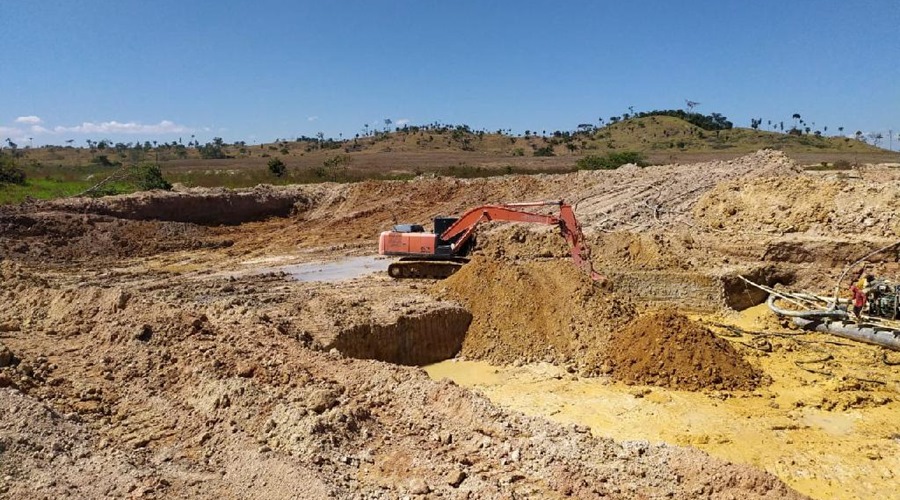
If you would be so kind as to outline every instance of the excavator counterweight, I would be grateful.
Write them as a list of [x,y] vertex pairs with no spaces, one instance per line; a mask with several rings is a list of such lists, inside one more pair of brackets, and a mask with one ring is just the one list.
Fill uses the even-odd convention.
[[[479,206],[466,212],[458,218],[435,218],[435,232],[425,232],[423,226],[414,224],[397,225],[390,231],[382,232],[379,239],[379,254],[401,257],[399,261],[390,265],[388,271],[390,276],[396,278],[422,278],[443,279],[453,274],[468,261],[467,257],[475,245],[475,231],[480,224],[491,221],[527,222],[559,226],[562,237],[568,242],[574,263],[595,281],[602,281],[604,277],[594,271],[590,259],[590,251],[571,206],[561,200]],[[522,209],[545,206],[559,206],[559,215],[550,215],[531,212]]]

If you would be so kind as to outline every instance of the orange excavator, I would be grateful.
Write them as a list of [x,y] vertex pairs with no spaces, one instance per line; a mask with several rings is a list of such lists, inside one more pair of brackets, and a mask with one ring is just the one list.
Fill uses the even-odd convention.
[[[482,206],[471,209],[459,217],[439,217],[434,219],[434,232],[426,232],[423,226],[416,224],[405,224],[395,225],[392,230],[381,232],[379,239],[379,255],[400,256],[399,261],[392,263],[388,268],[389,275],[394,278],[421,278],[442,279],[448,277],[469,261],[468,255],[475,246],[475,230],[482,222],[497,221],[527,222],[558,226],[569,246],[574,263],[595,281],[601,281],[605,278],[594,271],[590,259],[590,252],[580,226],[576,220],[572,206],[559,200]],[[547,215],[526,211],[522,208],[555,206],[559,207],[559,215]]]

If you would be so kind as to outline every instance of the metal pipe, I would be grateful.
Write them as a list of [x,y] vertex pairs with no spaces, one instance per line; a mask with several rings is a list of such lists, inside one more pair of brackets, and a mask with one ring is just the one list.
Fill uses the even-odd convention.
[[868,325],[858,325],[852,322],[840,321],[827,321],[827,319],[815,319],[803,317],[793,317],[794,323],[805,329],[809,329],[871,344],[878,345],[893,350],[900,351],[900,333],[892,330],[887,330]]
[[845,319],[849,317],[847,311],[841,309],[804,311],[790,310],[781,308],[773,304],[778,297],[774,294],[770,294],[767,300],[767,304],[770,309],[777,314],[783,316],[787,316],[797,318],[822,318]]

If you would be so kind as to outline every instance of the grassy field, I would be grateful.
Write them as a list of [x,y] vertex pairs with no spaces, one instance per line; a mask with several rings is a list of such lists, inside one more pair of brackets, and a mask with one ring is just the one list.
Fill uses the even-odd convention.
[[[63,197],[82,192],[123,167],[155,162],[169,182],[188,186],[240,188],[266,183],[275,185],[322,182],[349,182],[367,179],[409,179],[422,174],[462,177],[481,177],[495,175],[574,171],[578,160],[588,155],[600,156],[625,151],[640,152],[649,164],[681,163],[731,159],[763,148],[780,149],[802,164],[824,168],[834,165],[900,162],[900,155],[850,138],[786,134],[742,128],[708,131],[673,116],[645,116],[586,131],[519,136],[471,131],[467,127],[411,128],[340,141],[295,140],[258,145],[220,143],[216,159],[203,158],[205,147],[189,147],[173,144],[148,145],[138,148],[96,143],[90,148],[50,146],[18,151],[16,164],[28,177],[25,185],[0,184],[0,203],[19,203],[29,198],[40,199]],[[139,189],[132,181],[107,182],[94,195],[125,193]],[[276,157],[286,165],[286,173],[279,178],[271,173],[266,164]]]

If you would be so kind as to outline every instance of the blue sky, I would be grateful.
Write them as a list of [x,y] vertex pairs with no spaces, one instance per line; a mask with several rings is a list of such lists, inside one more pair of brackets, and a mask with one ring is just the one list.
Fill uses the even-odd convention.
[[794,113],[831,135],[844,126],[844,133],[900,130],[900,2],[892,0],[617,1],[326,1],[273,1],[4,0],[0,6],[0,137],[41,144],[104,139],[129,141],[223,138],[230,141],[263,142],[319,133],[346,138],[390,119],[394,124],[465,123],[476,129],[565,130],[627,112],[684,107],[685,98],[700,102],[697,112],[722,112],[738,126],[749,126],[751,117],[789,124]]

